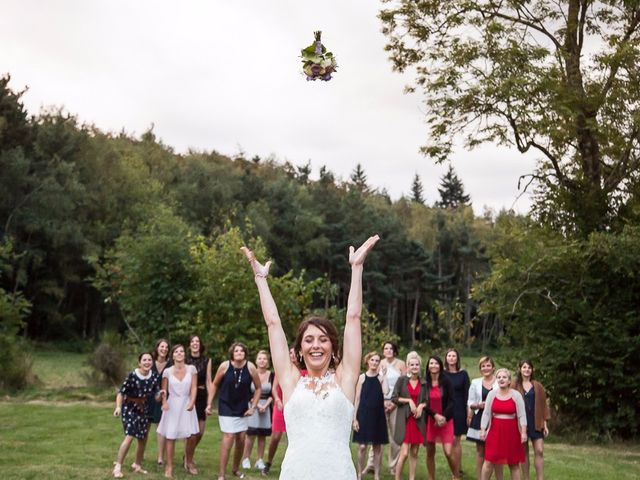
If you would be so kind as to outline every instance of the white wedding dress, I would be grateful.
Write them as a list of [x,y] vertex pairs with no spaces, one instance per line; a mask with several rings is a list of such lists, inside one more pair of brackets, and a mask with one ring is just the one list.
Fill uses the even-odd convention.
[[322,378],[304,377],[300,378],[290,398],[284,408],[288,445],[282,465],[280,480],[356,480],[356,474],[350,450],[350,439],[354,407],[346,397],[337,383],[333,372],[327,372]]

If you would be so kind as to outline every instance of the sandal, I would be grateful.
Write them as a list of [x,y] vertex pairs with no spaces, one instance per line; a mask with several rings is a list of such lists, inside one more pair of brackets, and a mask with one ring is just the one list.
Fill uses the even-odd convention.
[[194,464],[189,465],[185,466],[185,470],[191,475],[198,475],[199,472],[198,471]]
[[145,475],[148,474],[148,471],[144,470],[141,465],[134,463],[131,466],[132,471],[135,473],[141,474]]
[[124,476],[121,470],[121,464],[117,463],[114,463],[114,465],[112,473],[114,478],[123,478]]
[[245,473],[239,471],[235,471],[231,473],[237,478],[244,479],[245,477]]

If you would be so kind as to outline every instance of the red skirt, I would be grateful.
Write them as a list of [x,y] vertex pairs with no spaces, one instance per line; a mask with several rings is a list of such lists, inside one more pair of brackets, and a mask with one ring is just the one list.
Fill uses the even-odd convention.
[[454,431],[453,418],[447,421],[444,426],[440,427],[438,426],[433,418],[429,416],[427,420],[427,442],[431,443],[435,443],[437,442],[445,444],[452,444],[454,440]]
[[[517,418],[497,418],[493,416],[491,421],[490,428],[487,434],[485,445],[485,460],[495,464],[507,464],[511,465],[524,463],[525,459],[525,448],[522,442]],[[501,400],[495,397],[492,408],[494,414],[515,414],[516,410],[515,402],[511,399],[507,400]]]
[[411,415],[407,419],[406,427],[405,431],[405,435],[403,443],[412,444],[417,444],[421,445],[424,444],[424,439],[422,433],[418,427],[416,419]]

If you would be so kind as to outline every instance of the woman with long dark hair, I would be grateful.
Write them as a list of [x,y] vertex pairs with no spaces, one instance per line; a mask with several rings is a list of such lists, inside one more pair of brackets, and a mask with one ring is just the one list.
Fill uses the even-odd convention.
[[[544,480],[544,460],[543,456],[544,444],[544,439],[549,433],[547,422],[550,417],[550,411],[545,390],[541,383],[534,379],[534,367],[532,362],[527,359],[519,361],[514,388],[522,395],[524,399],[527,421],[527,435],[532,444],[534,452],[534,463],[536,474],[536,480]],[[528,445],[528,441],[525,444],[525,461],[523,467],[523,474],[524,480],[529,480],[529,471],[530,467]]]
[[427,419],[426,442],[426,461],[429,480],[435,480],[435,461],[436,443],[441,443],[454,480],[459,480],[459,473],[456,469],[456,465],[452,455],[452,446],[454,438],[453,419],[453,389],[449,380],[444,374],[443,363],[439,356],[433,355],[428,358],[426,377],[426,383],[428,391],[428,399],[426,411],[428,415]]
[[[148,401],[148,412],[151,424],[156,424],[157,452],[157,465],[161,467],[164,463],[165,445],[165,439],[161,434],[157,432],[157,426],[161,420],[162,412],[162,402],[155,399],[155,395],[151,395]],[[169,364],[169,356],[170,346],[168,340],[162,338],[157,341],[153,350],[151,353],[153,360],[151,371],[157,378],[159,386],[161,384],[163,371]]]
[[462,369],[460,363],[460,355],[457,349],[451,348],[445,353],[444,366],[444,374],[449,380],[452,385],[453,391],[453,409],[454,439],[452,447],[452,455],[455,466],[455,471],[454,476],[461,477],[462,448],[461,441],[461,437],[467,433],[467,404],[470,385],[470,380],[466,370]]
[[198,473],[194,460],[195,451],[204,434],[206,423],[206,409],[208,397],[212,387],[212,363],[211,359],[205,356],[205,346],[198,335],[189,335],[189,349],[186,361],[187,365],[192,365],[196,368],[197,376],[197,387],[195,409],[198,420],[199,432],[187,439],[185,451],[184,467],[190,474],[194,475]]
[[116,399],[116,407],[113,413],[115,417],[121,416],[125,437],[119,448],[112,472],[115,478],[123,478],[122,465],[133,440],[137,439],[137,445],[135,459],[131,467],[133,472],[145,474],[149,472],[143,469],[142,465],[149,427],[149,419],[147,413],[147,404],[149,397],[157,395],[159,391],[159,384],[157,376],[153,375],[151,371],[153,360],[151,353],[145,352],[138,355],[138,368],[129,373],[118,392]]

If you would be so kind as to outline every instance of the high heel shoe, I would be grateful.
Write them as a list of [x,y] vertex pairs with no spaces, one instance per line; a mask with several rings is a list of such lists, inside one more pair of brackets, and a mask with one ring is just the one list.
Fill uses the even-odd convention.
[[124,476],[121,470],[122,465],[118,463],[114,463],[114,465],[112,473],[114,478],[123,478]]

